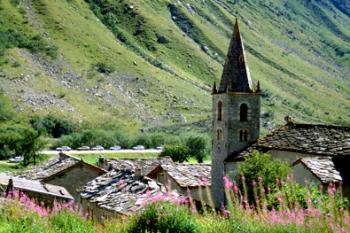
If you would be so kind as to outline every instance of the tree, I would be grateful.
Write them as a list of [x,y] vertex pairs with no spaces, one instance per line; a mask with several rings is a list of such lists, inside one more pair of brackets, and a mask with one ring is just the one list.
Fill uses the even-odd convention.
[[175,144],[177,145],[165,145],[164,148],[163,152],[159,155],[162,157],[167,156],[171,157],[172,160],[176,162],[183,162],[188,160],[190,156],[188,149],[185,145],[179,144]]
[[188,153],[198,161],[198,163],[202,163],[205,157],[206,153],[207,142],[204,137],[198,136],[190,136],[186,141],[186,145],[188,149]]
[[1,158],[5,158],[12,155],[16,155],[23,156],[24,159],[23,164],[28,165],[31,161],[35,163],[36,162],[37,152],[45,146],[45,142],[41,138],[39,132],[28,126],[11,122],[7,122],[0,125],[0,154]]
[[31,119],[31,123],[32,125],[36,130],[43,131],[55,138],[59,138],[63,135],[67,135],[73,133],[75,129],[74,125],[68,121],[58,116],[48,115],[43,117],[41,116],[36,116]]

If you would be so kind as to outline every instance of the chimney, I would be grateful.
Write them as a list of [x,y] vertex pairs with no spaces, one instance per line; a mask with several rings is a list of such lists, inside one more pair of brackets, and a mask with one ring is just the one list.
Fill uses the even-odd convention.
[[142,169],[139,167],[138,166],[135,170],[134,176],[135,180],[138,180],[142,178]]

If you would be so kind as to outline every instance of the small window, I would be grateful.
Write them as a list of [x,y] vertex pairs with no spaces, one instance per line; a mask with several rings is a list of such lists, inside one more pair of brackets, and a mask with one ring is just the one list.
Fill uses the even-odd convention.
[[245,129],[243,137],[244,141],[248,141],[248,131],[246,130]]
[[218,111],[217,120],[220,121],[222,120],[222,103],[220,100],[218,103]]
[[248,141],[248,130],[240,130],[239,133],[239,141],[242,142]]
[[245,104],[241,104],[240,109],[240,121],[243,122],[247,121],[248,119],[248,106]]
[[217,129],[217,140],[221,140],[222,138],[222,130],[221,129]]

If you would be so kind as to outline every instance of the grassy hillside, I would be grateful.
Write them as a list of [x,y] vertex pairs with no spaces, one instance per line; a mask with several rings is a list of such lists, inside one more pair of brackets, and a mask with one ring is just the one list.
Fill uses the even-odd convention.
[[120,0],[64,0],[60,1],[42,0],[2,0],[0,4],[0,84],[4,92],[12,101],[17,110],[28,115],[54,113],[65,117],[79,124],[87,124],[106,128],[120,125],[132,131],[144,127],[157,127],[195,122],[209,119],[211,114],[210,86],[215,79],[219,81],[235,15],[239,20],[248,55],[248,61],[254,82],[260,80],[263,91],[263,124],[266,129],[283,122],[284,115],[290,115],[299,121],[341,124],[350,124],[350,26],[350,16],[345,3],[336,0],[288,1],[276,0],[264,1],[214,0],[198,1],[142,0],[138,1]]

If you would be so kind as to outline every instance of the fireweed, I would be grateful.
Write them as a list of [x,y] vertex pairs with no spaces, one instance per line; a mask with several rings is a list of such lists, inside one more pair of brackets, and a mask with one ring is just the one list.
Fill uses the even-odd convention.
[[[142,222],[151,226],[155,224],[163,229],[168,229],[172,226],[184,221],[185,226],[200,232],[317,232],[350,232],[350,218],[347,204],[341,193],[341,187],[331,184],[327,187],[319,187],[315,196],[315,188],[307,182],[300,193],[300,188],[290,176],[285,180],[276,180],[276,188],[263,187],[263,178],[259,177],[257,181],[247,184],[245,177],[241,177],[242,188],[228,178],[224,177],[225,190],[227,198],[227,205],[223,206],[220,212],[216,212],[212,209],[204,207],[204,211],[196,211],[196,205],[188,191],[188,197],[174,195],[170,192],[171,188],[167,187],[168,192],[155,194],[147,193],[140,204],[149,209],[155,206],[154,216],[142,213],[134,217],[116,223],[124,225],[108,228],[96,222],[94,224],[95,229],[100,229],[99,232],[128,232],[132,227]],[[29,211],[35,212],[44,219],[52,222],[57,213],[64,211],[71,212],[73,216],[77,216],[79,211],[73,202],[63,203],[55,202],[51,208],[45,207],[43,203],[39,204],[25,195],[16,191],[9,196],[9,200],[2,208],[11,208],[11,202],[19,203]],[[208,186],[199,188],[199,196],[207,195],[207,200],[200,200],[201,206],[213,206]],[[247,189],[248,185],[252,187],[254,200],[249,200]],[[73,225],[65,232],[79,232],[71,230],[77,225]],[[70,220],[63,219],[62,224],[57,226],[61,227]],[[172,206],[163,211],[162,203],[166,206]],[[18,211],[14,214],[21,214],[26,211]],[[172,218],[180,212],[183,213],[178,217]],[[188,216],[185,210],[188,206]],[[186,221],[191,216],[191,222]],[[84,224],[89,222],[84,220]]]
[[254,180],[252,184],[254,199],[254,203],[248,202],[247,185],[243,176],[241,178],[243,188],[242,192],[229,178],[225,176],[224,181],[227,200],[227,207],[223,209],[224,216],[229,216],[229,218],[244,222],[251,221],[272,227],[285,226],[298,226],[309,229],[327,229],[331,232],[349,232],[350,228],[350,224],[349,209],[344,208],[347,204],[347,200],[344,199],[341,193],[341,184],[338,189],[335,184],[329,184],[326,194],[323,191],[323,187],[320,187],[318,198],[312,197],[312,193],[316,193],[311,188],[306,182],[306,194],[304,197],[304,203],[300,203],[301,201],[297,197],[298,193],[296,189],[298,186],[290,175],[285,182],[276,178],[276,189],[274,193],[267,187],[263,187],[261,177],[258,178],[258,184]]
[[38,214],[39,216],[44,217],[57,213],[61,211],[67,211],[71,213],[72,213],[76,212],[81,214],[82,216],[81,212],[78,207],[73,200],[66,202],[62,203],[55,200],[54,201],[51,209],[42,202],[38,203],[35,199],[31,198],[24,193],[17,190],[13,190],[15,191],[10,192],[7,197],[7,200],[10,200],[10,203],[7,203],[8,205],[11,204],[11,201],[14,202],[18,201],[20,205],[24,207],[25,210],[34,212]]

